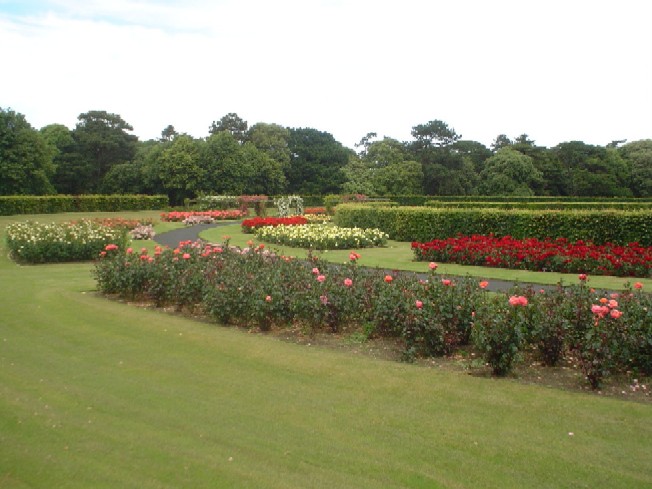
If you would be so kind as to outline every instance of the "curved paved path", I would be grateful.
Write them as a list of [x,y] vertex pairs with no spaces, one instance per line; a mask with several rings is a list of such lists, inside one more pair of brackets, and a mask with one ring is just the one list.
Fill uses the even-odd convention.
[[198,241],[200,233],[207,229],[222,226],[234,224],[238,224],[242,221],[225,221],[209,224],[202,224],[181,228],[156,235],[153,240],[161,245],[173,248],[177,247],[181,241]]
[[[155,236],[153,240],[161,245],[173,248],[177,247],[180,241],[198,241],[200,233],[207,229],[238,223],[241,221],[227,221],[208,224],[200,224],[169,231]],[[486,279],[489,283],[487,290],[494,291],[504,291],[508,290],[516,284],[514,282],[492,279]],[[526,287],[531,285],[537,289],[554,290],[557,286],[523,283],[518,284]],[[427,278],[428,274],[421,274],[413,272],[421,278]]]

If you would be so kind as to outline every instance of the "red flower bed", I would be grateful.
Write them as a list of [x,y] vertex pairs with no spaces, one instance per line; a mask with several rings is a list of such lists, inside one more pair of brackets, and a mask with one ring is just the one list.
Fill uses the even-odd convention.
[[307,224],[308,220],[302,216],[294,216],[292,217],[270,217],[266,218],[258,217],[244,220],[241,225],[244,233],[253,233],[256,228],[266,226],[291,225],[300,225]]
[[652,247],[645,247],[633,242],[623,246],[609,243],[600,245],[582,241],[570,242],[564,238],[540,240],[534,238],[518,240],[508,236],[501,237],[473,235],[431,241],[426,243],[412,242],[412,248],[418,261],[432,261],[449,262],[467,265],[474,265],[536,271],[549,271],[565,273],[587,273],[602,275],[649,277],[652,271]]
[[191,211],[187,212],[181,211],[175,211],[161,214],[162,221],[175,222],[183,222],[187,217],[202,216],[210,217],[216,220],[238,219],[246,216],[247,215],[246,211],[240,210],[212,210],[210,211]]
[[326,214],[327,212],[325,207],[308,207],[304,209],[304,215],[309,215]]

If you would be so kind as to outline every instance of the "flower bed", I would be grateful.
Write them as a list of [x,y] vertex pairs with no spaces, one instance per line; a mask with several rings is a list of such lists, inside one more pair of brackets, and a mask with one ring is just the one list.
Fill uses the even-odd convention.
[[291,217],[257,217],[244,220],[241,225],[243,233],[254,233],[258,228],[265,227],[274,227],[282,225],[287,226],[303,225],[308,223],[308,220],[302,216],[295,216]]
[[620,294],[598,293],[589,287],[585,275],[580,276],[580,284],[550,292],[536,291],[530,288],[514,289],[506,293],[487,294],[487,282],[467,278],[445,278],[436,274],[436,264],[431,263],[428,281],[407,273],[388,273],[378,269],[361,271],[357,264],[359,254],[351,253],[349,264],[335,267],[316,260],[310,263],[277,256],[260,245],[241,250],[222,245],[207,245],[185,242],[174,250],[157,248],[151,257],[144,249],[140,254],[112,245],[107,246],[94,270],[99,290],[122,298],[151,301],[159,306],[185,308],[205,313],[217,322],[265,329],[298,325],[302,328],[338,332],[345,327],[363,329],[368,335],[399,337],[404,341],[406,360],[421,356],[447,355],[470,344],[478,349],[495,374],[504,375],[512,369],[523,351],[535,352],[545,365],[555,365],[565,358],[579,365],[591,386],[598,389],[605,377],[616,372],[652,373],[652,296],[643,292],[640,283]]
[[110,227],[90,221],[81,221],[58,224],[54,223],[21,222],[12,224],[7,227],[6,234],[7,245],[13,257],[19,261],[31,263],[48,263],[91,260],[97,257],[98,253],[109,243],[126,243],[126,230],[121,227]]
[[315,215],[315,214],[319,215],[323,215],[327,214],[326,208],[324,207],[306,207],[304,210],[304,215]]
[[549,271],[565,273],[589,273],[597,275],[607,275],[641,277],[649,277],[652,271],[652,247],[645,247],[636,243],[620,246],[611,244],[597,245],[581,241],[574,242],[561,238],[555,240],[515,239],[509,236],[501,237],[473,235],[431,241],[425,243],[413,242],[412,247],[417,261],[432,261],[451,262],[466,265],[474,265],[538,271]]
[[342,249],[361,248],[386,245],[388,235],[376,229],[344,228],[326,224],[307,224],[302,226],[288,226],[266,227],[259,228],[256,232],[257,238],[263,241],[296,247],[321,249],[319,250]]
[[175,211],[161,214],[161,220],[168,222],[181,222],[190,217],[196,216],[209,217],[215,220],[220,220],[239,219],[246,216],[247,212],[243,210],[212,210],[210,211]]

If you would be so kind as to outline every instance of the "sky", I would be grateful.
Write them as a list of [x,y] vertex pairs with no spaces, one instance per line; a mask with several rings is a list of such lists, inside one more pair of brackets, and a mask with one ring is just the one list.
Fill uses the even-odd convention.
[[540,146],[551,147],[572,139],[603,146],[617,139],[633,141],[652,137],[652,0],[203,0],[0,0],[0,107],[21,113],[36,129],[55,122],[73,129],[79,114],[98,109],[122,116],[141,140],[158,138],[167,125],[198,138],[207,136],[210,125],[232,111],[252,125],[260,121],[290,127],[308,127],[329,133],[350,149],[368,132],[408,142],[413,126],[441,119],[464,138],[490,145],[500,133],[513,138],[525,133]]

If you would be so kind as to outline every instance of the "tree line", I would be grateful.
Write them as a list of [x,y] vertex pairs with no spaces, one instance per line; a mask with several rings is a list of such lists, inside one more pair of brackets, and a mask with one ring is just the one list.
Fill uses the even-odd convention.
[[61,124],[50,124],[36,131],[21,114],[0,107],[0,195],[22,195],[112,193],[166,194],[174,205],[201,194],[283,194],[323,195],[333,193],[353,193],[374,196],[405,194],[447,195],[542,195],[555,196],[652,197],[652,139],[631,142],[615,141],[603,147],[577,141],[563,142],[552,148],[539,146],[525,134],[512,139],[501,133],[489,147],[475,141],[466,140],[443,121],[435,120],[412,127],[411,141],[402,141],[368,132],[353,149],[344,146],[330,134],[313,128],[291,128],[272,123],[257,123],[251,126],[235,113],[227,114],[209,126],[207,137],[200,138],[178,133],[172,124],[163,129],[159,139],[142,141],[132,134],[133,128],[118,115],[102,111],[90,111],[79,115],[77,124],[72,130]]

